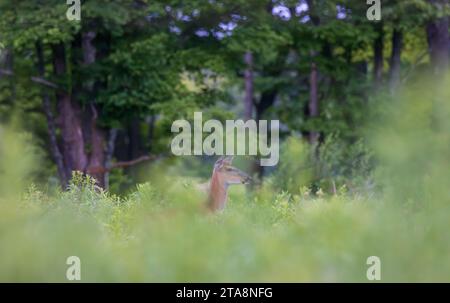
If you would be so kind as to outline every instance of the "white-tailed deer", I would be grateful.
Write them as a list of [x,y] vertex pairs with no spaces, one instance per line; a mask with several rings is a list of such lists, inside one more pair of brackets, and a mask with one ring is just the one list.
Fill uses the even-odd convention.
[[234,156],[226,156],[218,159],[215,164],[209,184],[207,186],[208,197],[207,202],[207,206],[209,210],[215,212],[224,209],[227,201],[227,194],[229,186],[235,184],[247,184],[251,181],[251,177],[242,171],[236,168],[231,165]]

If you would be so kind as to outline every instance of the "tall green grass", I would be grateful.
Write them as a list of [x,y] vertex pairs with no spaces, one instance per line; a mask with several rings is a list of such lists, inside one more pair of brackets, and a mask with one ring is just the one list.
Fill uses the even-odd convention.
[[81,282],[104,281],[192,282],[203,281],[295,281],[367,282],[367,257],[378,256],[381,260],[381,281],[450,281],[450,239],[448,235],[450,209],[450,140],[448,91],[421,89],[411,89],[387,102],[390,109],[377,118],[367,134],[378,166],[371,177],[378,186],[366,188],[366,192],[347,190],[344,183],[339,185],[335,196],[329,190],[310,186],[309,173],[282,161],[307,160],[307,151],[292,137],[283,148],[279,172],[252,193],[239,186],[231,188],[228,206],[223,213],[212,215],[200,211],[205,196],[194,189],[196,180],[165,173],[165,167],[146,183],[137,186],[133,193],[121,197],[99,190],[91,179],[74,174],[69,191],[52,194],[30,184],[27,178],[38,161],[27,152],[28,140],[3,127],[0,133],[0,281],[66,281],[66,257],[77,256],[81,259]]

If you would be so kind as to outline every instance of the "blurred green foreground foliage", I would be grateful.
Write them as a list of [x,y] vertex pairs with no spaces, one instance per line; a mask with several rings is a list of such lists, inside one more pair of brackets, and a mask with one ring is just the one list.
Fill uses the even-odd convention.
[[[251,192],[242,187],[232,188],[226,210],[221,214],[208,215],[201,211],[204,196],[191,185],[199,180],[175,175],[164,167],[145,184],[138,185],[135,191],[126,196],[116,196],[98,189],[91,179],[75,174],[68,191],[54,193],[30,184],[34,168],[39,165],[38,153],[29,150],[30,138],[3,126],[0,131],[0,281],[37,281],[66,282],[66,258],[77,255],[81,261],[81,282],[106,281],[192,282],[247,281],[325,281],[340,282],[355,281],[366,282],[367,257],[378,256],[381,260],[381,281],[450,281],[450,240],[448,235],[450,207],[449,179],[450,139],[448,91],[434,83],[410,89],[393,98],[386,98],[382,108],[389,104],[389,111],[379,115],[367,132],[369,145],[373,152],[376,165],[372,174],[361,173],[358,178],[366,177],[369,185],[357,191],[339,185],[334,194],[317,184],[312,186],[303,170],[291,170],[301,158],[307,163],[306,151],[298,138],[291,137],[281,149],[280,173]],[[328,165],[327,171],[339,170]]]

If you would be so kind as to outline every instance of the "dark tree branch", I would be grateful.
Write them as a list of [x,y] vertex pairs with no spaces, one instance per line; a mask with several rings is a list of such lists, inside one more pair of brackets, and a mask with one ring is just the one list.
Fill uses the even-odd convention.
[[12,71],[11,70],[1,69],[0,70],[0,75],[11,76],[13,76],[14,75]]
[[42,84],[43,85],[51,88],[58,89],[58,85],[47,80],[41,77],[37,77],[33,76],[29,79],[34,82],[38,84]]
[[129,161],[124,161],[113,163],[108,167],[100,167],[102,166],[92,167],[88,168],[87,173],[90,174],[94,174],[105,173],[111,171],[112,169],[119,168],[123,168],[133,166],[138,164],[144,162],[151,160],[154,160],[158,158],[158,156],[152,155],[145,155]]
[[[37,77],[38,76],[33,76],[29,78],[31,81],[54,89],[58,89],[59,88],[58,85],[48,80],[47,80],[41,76]],[[0,75],[9,76],[15,76],[14,72],[11,70],[4,69],[0,69]]]
[[143,162],[155,159],[157,158],[157,156],[151,155],[145,155],[129,161],[124,161],[113,163],[111,166],[111,168],[122,168],[126,167],[133,166],[142,162]]

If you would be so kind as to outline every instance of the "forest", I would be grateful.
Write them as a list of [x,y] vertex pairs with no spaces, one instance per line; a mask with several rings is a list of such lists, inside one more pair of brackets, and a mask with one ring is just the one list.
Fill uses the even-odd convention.
[[[450,79],[448,75],[450,52],[449,18],[450,1],[446,0],[70,0],[0,0],[0,282],[247,282],[450,282],[450,241],[448,234],[450,210]],[[193,133],[192,145],[208,141],[208,131],[236,120],[260,130],[277,131],[265,145],[250,136],[236,140],[253,153],[228,154],[173,152],[177,121],[196,126],[196,115],[201,115],[203,132]],[[77,275],[70,275],[70,256],[82,262]],[[269,154],[277,161],[262,165]]]

